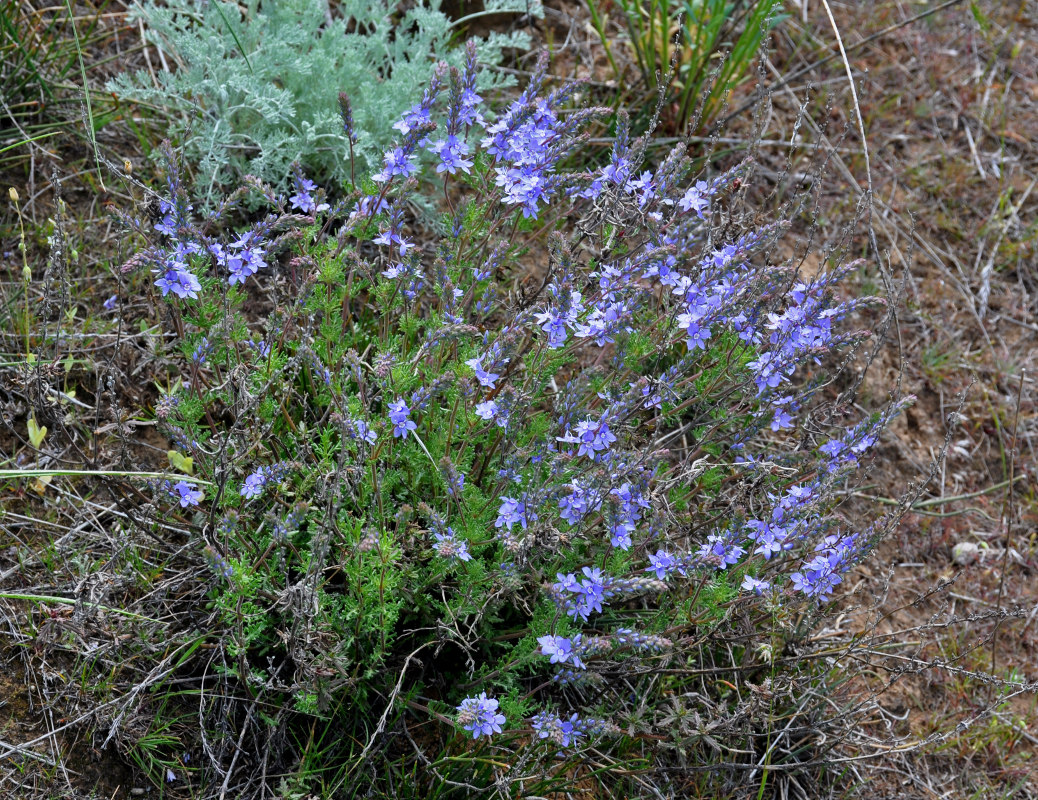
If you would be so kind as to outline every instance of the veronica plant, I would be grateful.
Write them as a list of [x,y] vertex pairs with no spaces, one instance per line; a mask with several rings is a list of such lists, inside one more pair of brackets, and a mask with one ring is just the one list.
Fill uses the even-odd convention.
[[[396,124],[400,136],[358,194],[333,209],[300,173],[291,197],[250,179],[240,192],[261,194],[270,211],[245,230],[225,231],[226,208],[197,222],[172,166],[164,215],[131,266],[150,269],[152,290],[167,305],[182,357],[181,387],[160,410],[164,429],[209,485],[156,487],[160,502],[178,510],[212,568],[216,622],[236,678],[269,698],[291,696],[300,713],[334,719],[359,745],[339,748],[344,780],[378,780],[379,762],[423,763],[430,781],[491,779],[462,745],[507,747],[512,768],[495,773],[506,785],[580,768],[582,750],[593,743],[621,756],[648,744],[681,749],[697,729],[674,721],[676,675],[706,669],[724,652],[746,666],[731,681],[771,679],[774,655],[795,635],[794,610],[826,602],[885,528],[847,528],[833,511],[837,490],[860,467],[902,401],[844,428],[832,423],[821,400],[827,359],[868,336],[847,327],[856,311],[881,301],[838,297],[849,264],[806,278],[766,257],[785,226],[745,227],[731,211],[738,186],[753,175],[748,161],[713,176],[693,176],[682,146],[657,165],[644,163],[644,141],[630,141],[624,116],[609,164],[592,172],[568,172],[559,165],[581,147],[584,127],[601,110],[571,108],[580,86],[548,89],[542,68],[516,100],[495,114],[480,102],[475,49],[462,69],[441,66],[424,94]],[[767,748],[767,733],[716,696],[714,714],[728,713],[749,764]],[[407,198],[425,192],[443,198],[443,234],[415,227]],[[380,733],[422,725],[424,745],[401,756]]]

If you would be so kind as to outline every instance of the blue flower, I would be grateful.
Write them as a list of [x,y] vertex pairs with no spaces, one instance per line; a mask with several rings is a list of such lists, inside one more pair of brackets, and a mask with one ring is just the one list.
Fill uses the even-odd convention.
[[559,498],[558,504],[561,512],[560,516],[571,525],[578,525],[587,514],[600,509],[602,504],[602,498],[596,490],[578,482],[572,485],[572,493]]
[[397,401],[389,405],[389,416],[390,420],[393,425],[393,437],[406,439],[409,433],[417,428],[417,424],[408,418],[410,410],[404,399],[399,397]]
[[349,217],[351,221],[361,217],[370,217],[387,212],[390,207],[390,201],[388,198],[370,195],[361,198],[356,207],[351,213]]
[[694,186],[690,187],[678,201],[678,208],[684,211],[694,211],[700,218],[704,217],[706,211],[709,207],[709,188],[705,181],[698,181]]
[[822,601],[827,601],[836,585],[842,582],[841,574],[849,568],[860,552],[856,535],[850,534],[841,537],[837,534],[829,535],[816,547],[814,556],[803,564],[801,571],[792,574],[790,578],[795,588],[810,597],[816,597]]
[[578,291],[563,288],[553,283],[549,289],[550,295],[556,303],[546,311],[535,313],[534,317],[544,332],[548,334],[548,346],[554,349],[560,348],[564,345],[567,338],[567,327],[572,328],[576,326],[579,315],[583,312],[585,307],[582,301],[582,294]]
[[461,561],[466,562],[471,560],[471,556],[468,550],[468,544],[465,540],[456,538],[456,535],[452,528],[446,527],[446,533],[434,532],[433,536],[436,540],[435,550],[438,555],[451,561]]
[[649,553],[648,558],[651,565],[644,571],[655,572],[658,579],[665,580],[671,573],[679,568],[679,561],[673,556],[662,549],[658,549],[655,555]]
[[197,298],[201,287],[197,277],[182,264],[175,261],[167,261],[167,267],[160,278],[153,284],[158,287],[164,297],[171,293],[181,298]]
[[231,285],[243,283],[260,269],[267,266],[265,261],[266,251],[262,239],[252,231],[247,231],[226,247],[219,243],[215,243],[209,246],[209,250],[216,260],[217,264],[227,269],[230,274],[228,281]]
[[[496,387],[496,381],[500,378],[500,374],[488,371],[483,369],[482,364],[485,355],[481,355],[464,362],[473,369],[477,380],[482,386],[492,389]],[[491,365],[492,370],[496,365]]]
[[199,490],[193,485],[184,481],[180,481],[173,485],[171,493],[178,499],[181,507],[185,508],[198,505],[204,496],[203,492]]
[[[382,232],[372,240],[372,243],[390,247],[397,244],[401,258],[406,257],[407,254],[414,246],[413,242],[401,236],[398,231],[391,228]],[[395,274],[389,275],[383,274],[387,277],[394,278],[398,276],[404,265],[398,265]]]
[[766,560],[794,546],[794,537],[790,531],[776,523],[768,523],[757,520],[749,520],[746,524],[748,538],[758,545],[753,553],[762,554]]
[[[565,637],[550,635],[538,637],[542,654],[549,657],[552,664],[571,662],[576,668],[584,668],[585,664],[581,660],[578,652],[575,648],[575,642]],[[580,640],[579,633],[574,639]]]
[[713,533],[709,535],[706,542],[700,546],[698,553],[699,556],[715,564],[718,569],[723,569],[738,562],[739,558],[746,552],[745,548],[736,544],[731,533],[727,531]]
[[627,190],[638,195],[638,203],[639,207],[644,207],[655,195],[655,188],[651,171],[644,171],[639,178],[632,179],[627,182]]
[[575,336],[593,339],[599,347],[603,347],[608,343],[613,343],[617,334],[621,332],[629,332],[634,330],[627,322],[633,308],[633,301],[614,302],[604,301],[594,307],[592,311],[585,321],[576,325]]
[[776,407],[774,413],[770,426],[771,431],[778,431],[781,429],[793,427],[795,418],[784,406],[790,404],[793,411],[797,410],[795,404],[791,404],[792,398],[790,395],[773,401]]
[[770,582],[757,579],[750,575],[745,575],[742,582],[741,588],[746,591],[753,591],[759,596],[771,588]]
[[384,156],[384,166],[382,171],[372,175],[372,180],[379,183],[387,182],[396,176],[408,177],[418,170],[411,160],[410,156],[402,147],[397,147],[392,150],[386,152]]
[[262,491],[267,481],[267,474],[265,468],[261,467],[246,478],[240,490],[241,497],[248,499],[258,496]]
[[466,698],[457,708],[458,714],[457,721],[465,730],[473,732],[473,739],[502,732],[501,725],[506,722],[505,716],[497,712],[499,704],[496,699],[488,698],[484,691],[478,697]]
[[701,324],[704,320],[696,314],[685,313],[678,316],[677,321],[678,327],[685,331],[687,348],[690,352],[695,349],[707,350],[708,340],[713,336],[708,324]]
[[595,422],[588,416],[584,421],[579,422],[574,433],[569,433],[561,437],[556,437],[558,441],[578,445],[577,456],[583,455],[594,459],[597,453],[608,449],[617,438],[610,430],[606,421]]
[[579,617],[586,621],[591,612],[601,612],[603,601],[611,595],[610,588],[612,578],[597,568],[585,567],[581,570],[585,578],[578,581],[573,574],[564,575],[560,573],[556,576],[560,579],[552,587],[559,597],[565,591],[575,596],[563,600],[563,606],[569,616]]
[[154,229],[172,238],[177,235],[178,229],[188,225],[187,214],[194,209],[191,205],[186,205],[179,199],[171,203],[163,199],[160,202],[160,212],[163,216],[161,220],[154,225]]
[[475,410],[477,415],[481,418],[488,421],[494,419],[498,412],[497,402],[491,400],[487,400],[477,405]]
[[[313,213],[317,210],[317,206],[313,198],[310,193],[317,188],[316,183],[297,174],[295,181],[297,193],[289,198],[290,206],[305,213]],[[325,203],[324,208],[328,207]]]
[[497,528],[505,527],[510,530],[515,524],[519,524],[524,530],[528,527],[528,523],[536,520],[538,515],[528,512],[525,496],[521,499],[515,499],[508,497],[502,497],[495,526]]
[[192,362],[200,366],[205,363],[210,348],[210,344],[207,338],[203,336],[200,342],[192,354]]
[[469,146],[452,133],[444,140],[440,140],[428,147],[429,151],[438,156],[440,161],[436,168],[437,173],[445,171],[454,175],[459,169],[468,174],[473,164],[473,160],[464,158],[469,152]]
[[482,125],[484,120],[482,115],[477,109],[479,105],[482,101],[482,97],[472,89],[466,87],[463,89],[461,97],[461,106],[459,110],[459,123],[463,125],[470,126],[476,124]]
[[375,431],[370,428],[364,420],[357,420],[353,422],[353,429],[358,439],[365,442],[369,445],[374,445],[377,439],[377,435]]
[[531,726],[541,739],[551,739],[563,748],[568,747],[584,735],[583,723],[576,713],[572,714],[569,720],[563,720],[554,712],[546,711],[535,715],[531,720]]
[[412,106],[403,116],[401,120],[393,124],[393,128],[406,135],[412,131],[431,123],[430,108],[421,103]]

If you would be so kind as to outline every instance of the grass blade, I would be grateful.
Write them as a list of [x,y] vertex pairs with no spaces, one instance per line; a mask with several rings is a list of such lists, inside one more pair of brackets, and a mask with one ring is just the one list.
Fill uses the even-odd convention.
[[101,170],[94,124],[90,94],[87,84],[86,71],[80,41],[70,0],[65,0],[65,3],[74,37],[86,110],[88,134],[92,147],[99,183],[103,191],[108,191],[105,187]]

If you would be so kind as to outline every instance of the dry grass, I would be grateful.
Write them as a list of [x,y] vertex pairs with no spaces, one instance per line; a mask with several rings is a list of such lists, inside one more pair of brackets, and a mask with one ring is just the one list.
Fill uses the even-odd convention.
[[[911,515],[858,574],[843,630],[870,630],[891,647],[862,654],[850,690],[878,692],[872,729],[876,753],[890,752],[858,767],[869,795],[909,797],[1038,797],[1038,783],[1030,773],[1038,735],[1035,724],[1036,562],[1034,527],[1035,348],[1038,276],[1037,157],[1032,142],[1038,140],[1038,53],[1033,6],[986,3],[953,5],[913,24],[891,30],[860,48],[858,42],[910,16],[900,3],[834,5],[834,19],[845,35],[865,123],[874,198],[857,241],[906,285],[898,329],[866,380],[865,392],[884,393],[901,369],[902,388],[919,400],[895,425],[891,444],[879,457],[860,508],[874,511],[937,467]],[[821,236],[826,236],[825,218],[839,219],[870,182],[841,61],[836,59],[773,95],[774,110],[764,137],[789,142],[798,108],[817,92],[831,94],[830,128],[844,131],[832,179],[820,190]],[[815,56],[803,42],[832,40],[823,4],[804,1],[800,23],[788,26],[776,57],[782,75]],[[979,547],[977,559],[954,564],[952,548],[962,543]],[[807,144],[819,143],[820,120],[799,129]]]

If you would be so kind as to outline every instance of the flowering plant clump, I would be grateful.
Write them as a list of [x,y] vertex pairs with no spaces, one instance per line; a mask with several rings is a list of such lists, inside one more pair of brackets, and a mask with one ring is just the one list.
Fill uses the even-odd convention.
[[[600,166],[574,168],[588,122],[604,111],[573,107],[580,85],[548,89],[542,68],[515,101],[494,113],[475,92],[478,65],[471,47],[464,69],[443,68],[397,126],[401,135],[363,190],[335,204],[299,173],[292,198],[251,180],[238,194],[261,194],[270,210],[244,231],[224,232],[232,204],[195,223],[173,168],[162,219],[133,265],[149,264],[180,340],[185,372],[162,423],[208,488],[168,487],[169,502],[200,532],[239,681],[292,695],[298,712],[337,719],[369,753],[396,754],[381,733],[438,720],[445,749],[456,731],[527,753],[496,780],[518,781],[543,772],[536,759],[578,764],[585,747],[625,749],[637,739],[682,753],[707,730],[695,702],[725,724],[748,764],[762,760],[768,738],[739,701],[718,689],[682,690],[682,675],[715,674],[729,685],[772,681],[775,654],[798,635],[795,610],[827,601],[882,534],[885,520],[866,530],[849,529],[834,510],[838,490],[862,464],[902,401],[842,428],[822,400],[826,359],[869,335],[849,328],[854,313],[881,301],[838,297],[849,264],[806,277],[770,258],[784,224],[747,225],[735,211],[752,162],[697,177],[681,145],[656,164],[647,160],[644,140],[631,140],[622,114],[611,156]],[[423,191],[443,199],[442,232],[415,224],[407,199]],[[475,780],[466,762],[438,761],[433,775]],[[352,767],[377,780],[369,759]]]

